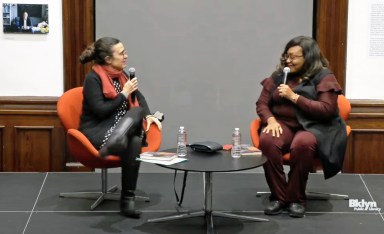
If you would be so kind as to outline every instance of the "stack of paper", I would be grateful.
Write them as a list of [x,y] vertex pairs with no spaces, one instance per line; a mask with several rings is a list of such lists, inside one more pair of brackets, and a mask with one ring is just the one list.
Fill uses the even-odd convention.
[[140,155],[140,159],[147,159],[154,160],[169,161],[175,158],[177,158],[177,154],[176,153],[168,152],[145,152],[141,154]]
[[241,155],[245,156],[249,155],[253,155],[258,156],[262,155],[262,152],[257,148],[252,146],[246,145],[242,145],[241,150]]
[[147,152],[140,154],[140,156],[141,157],[136,159],[145,162],[158,164],[165,165],[170,165],[184,161],[188,160],[185,158],[179,158],[176,153],[168,152]]

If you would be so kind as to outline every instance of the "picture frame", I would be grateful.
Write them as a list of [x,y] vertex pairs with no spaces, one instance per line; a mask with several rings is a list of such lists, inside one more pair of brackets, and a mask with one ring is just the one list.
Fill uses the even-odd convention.
[[2,3],[3,27],[3,33],[8,33],[31,34],[45,34],[49,33],[49,11],[48,4],[29,4],[7,3]]

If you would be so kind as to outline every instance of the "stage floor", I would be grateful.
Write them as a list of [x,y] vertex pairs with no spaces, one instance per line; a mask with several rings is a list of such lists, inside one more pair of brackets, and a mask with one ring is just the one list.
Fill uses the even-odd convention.
[[[199,173],[190,173],[188,177],[183,205],[181,209],[177,207],[173,186],[173,173],[141,173],[138,182],[138,195],[147,195],[152,200],[148,203],[137,201],[137,208],[143,212],[141,219],[130,219],[123,217],[119,214],[119,201],[105,201],[93,211],[88,210],[95,200],[67,198],[59,198],[59,192],[96,191],[101,188],[101,178],[100,173],[0,173],[0,233],[9,234],[13,233],[38,234],[53,233],[57,234],[62,233],[80,234],[89,233],[95,234],[100,233],[149,233],[153,234],[188,233],[206,233],[205,220],[199,217],[189,219],[159,223],[148,223],[147,219],[156,218],[185,211],[198,210],[203,209],[203,175]],[[306,217],[299,219],[290,218],[287,213],[276,216],[264,216],[263,210],[268,200],[267,194],[256,198],[256,191],[268,191],[263,173],[213,173],[213,209],[269,219],[269,222],[260,222],[244,221],[218,217],[214,217],[215,232],[232,234],[241,233],[280,233],[284,234],[311,233],[342,233],[355,234],[382,233],[384,229],[384,175],[340,174],[329,180],[325,181],[322,174],[311,174],[308,184],[308,191],[329,192],[349,195],[350,200],[308,200]],[[109,186],[117,184],[120,188],[120,173],[113,172],[108,175]],[[376,202],[376,207],[372,206],[365,210],[356,210],[352,204],[372,202]],[[176,188],[179,192],[181,188],[182,173],[177,176]],[[376,211],[381,208],[380,212]]]

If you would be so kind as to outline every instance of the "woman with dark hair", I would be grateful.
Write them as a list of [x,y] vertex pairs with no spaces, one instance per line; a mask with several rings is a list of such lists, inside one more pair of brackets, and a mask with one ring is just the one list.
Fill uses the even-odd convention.
[[85,49],[80,56],[80,62],[84,64],[91,61],[95,61],[92,70],[87,75],[84,81],[83,90],[83,109],[80,126],[79,130],[84,133],[91,142],[99,151],[100,156],[104,157],[111,154],[121,156],[122,180],[122,187],[120,205],[121,213],[126,216],[136,218],[140,218],[140,212],[134,209],[135,197],[135,190],[138,177],[140,162],[136,160],[141,152],[141,147],[146,144],[145,133],[142,128],[144,118],[147,122],[147,132],[153,122],[161,129],[161,123],[157,118],[150,114],[150,110],[144,97],[138,89],[138,83],[137,78],[130,79],[123,69],[127,66],[127,60],[128,56],[123,44],[117,39],[109,37],[103,37],[92,44]]
[[30,18],[28,16],[28,12],[26,11],[24,11],[19,23],[20,25],[21,30],[26,31],[30,31],[32,27],[32,23]]
[[[325,179],[329,178],[340,172],[343,161],[346,147],[346,129],[344,121],[339,117],[337,99],[342,90],[335,77],[328,68],[328,62],[323,56],[315,40],[309,37],[299,36],[289,41],[285,47],[276,70],[272,75],[261,82],[263,88],[259,98],[256,103],[256,111],[262,122],[260,137],[260,149],[269,160],[263,165],[267,183],[271,191],[270,202],[264,211],[265,215],[276,215],[281,213],[283,209],[288,208],[289,215],[293,217],[301,217],[305,216],[306,198],[305,192],[308,176],[313,167],[314,157],[320,157],[323,164]],[[290,169],[287,180],[284,170],[282,156],[286,153],[290,153]],[[284,70],[289,70],[285,67],[289,67],[290,73],[285,77]]]

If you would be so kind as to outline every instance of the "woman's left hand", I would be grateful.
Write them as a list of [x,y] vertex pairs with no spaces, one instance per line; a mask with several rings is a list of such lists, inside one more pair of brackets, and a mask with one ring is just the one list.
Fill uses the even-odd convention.
[[161,122],[154,116],[150,115],[146,117],[147,125],[146,131],[147,133],[152,123],[155,123],[160,130],[162,129],[162,125]]

